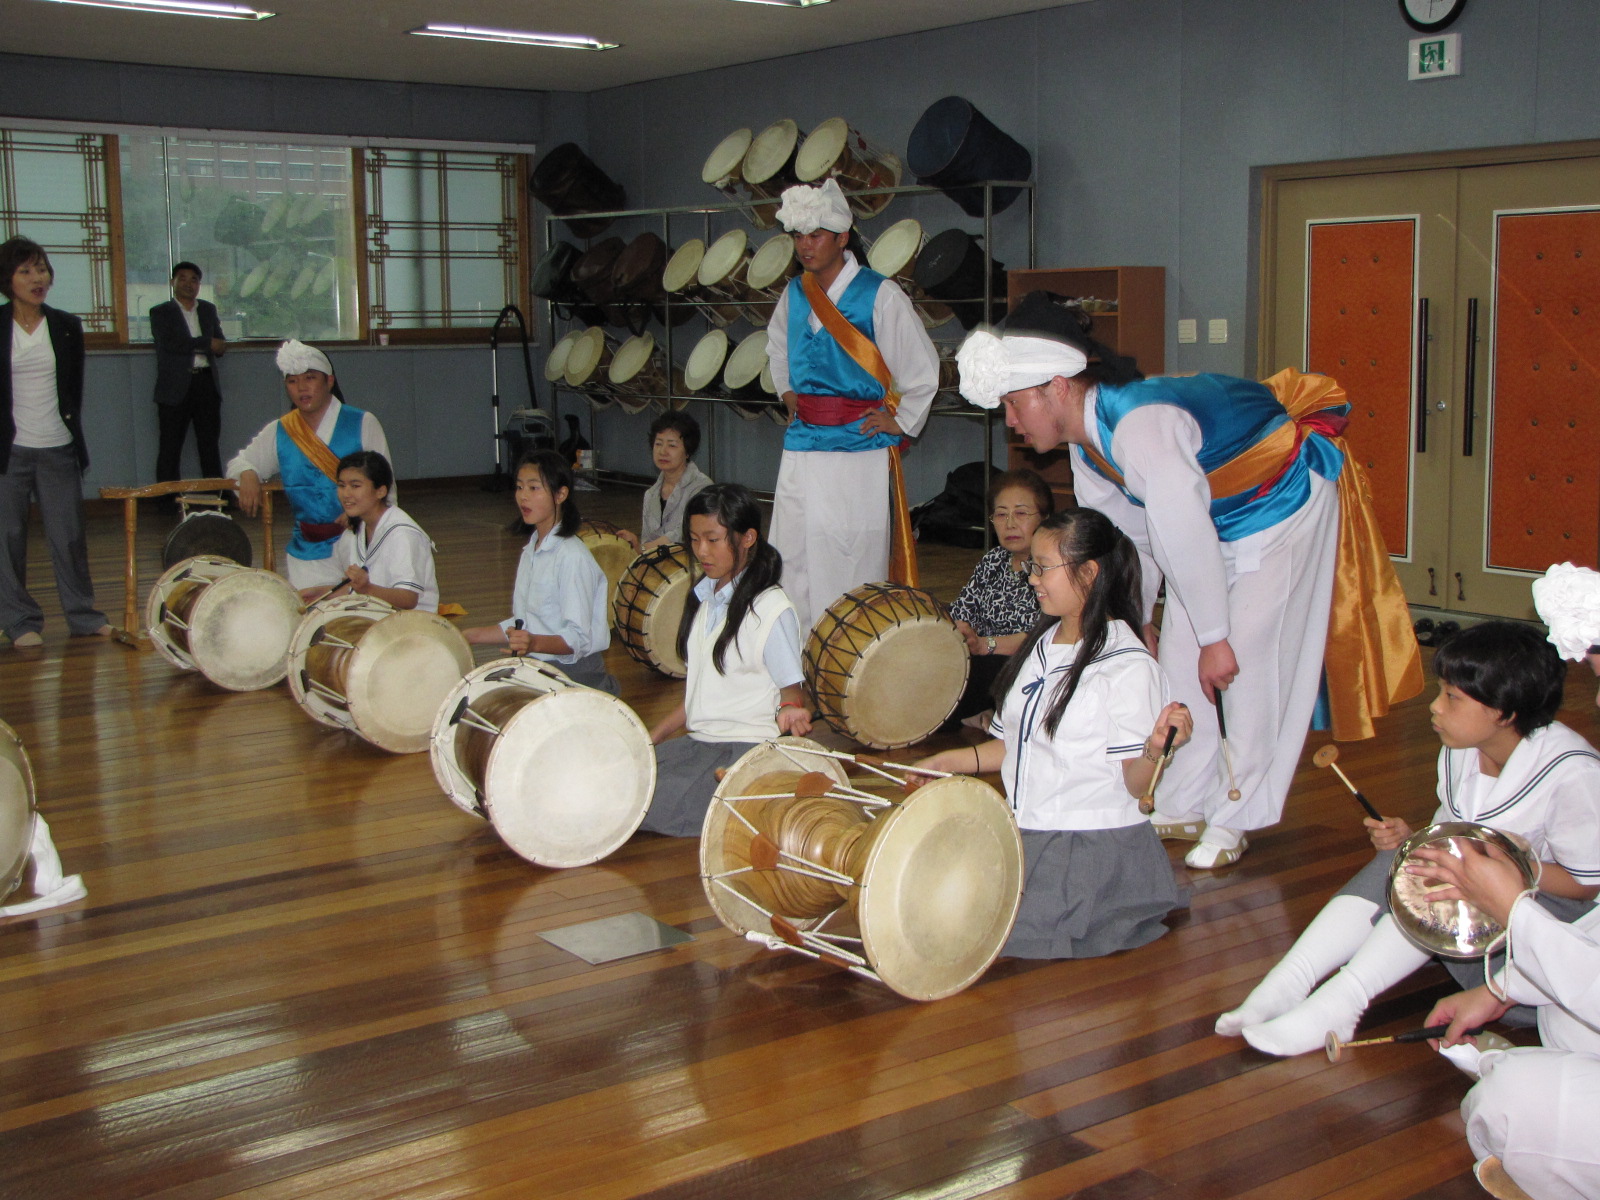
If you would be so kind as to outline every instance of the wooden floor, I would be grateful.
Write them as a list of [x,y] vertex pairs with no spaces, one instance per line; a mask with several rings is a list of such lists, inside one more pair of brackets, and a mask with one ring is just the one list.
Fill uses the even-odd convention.
[[[1442,1197],[1478,1197],[1457,1111],[1466,1080],[1424,1048],[1382,1047],[1335,1066],[1319,1055],[1278,1062],[1210,1032],[1216,1013],[1235,1004],[1368,852],[1354,803],[1306,758],[1283,822],[1230,871],[1188,874],[1193,903],[1160,942],[1114,958],[1049,964],[1001,963],[966,993],[920,1006],[862,979],[738,940],[715,920],[699,887],[694,841],[639,836],[603,864],[559,873],[530,867],[440,794],[425,754],[396,758],[305,718],[284,689],[228,694],[158,657],[94,639],[67,641],[52,595],[40,595],[50,612],[42,651],[0,650],[0,715],[24,737],[66,870],[84,874],[89,899],[45,916],[0,923],[0,1198],[125,1198],[763,1197],[851,1198]],[[441,591],[483,621],[504,616],[520,544],[499,530],[512,511],[505,495],[410,488],[406,506],[439,542]],[[1421,699],[1386,721],[1380,739],[1344,748],[1347,772],[1385,810],[1420,822],[1430,813],[1435,747]],[[689,944],[595,968],[540,939],[540,930],[637,910],[693,934]],[[1445,980],[1432,971],[1372,1011],[1366,1026],[1393,1031],[1417,1025]],[[93,517],[93,565],[107,612],[120,612],[121,519]],[[677,700],[676,688],[612,651],[611,665],[646,720]],[[933,548],[925,557],[934,590],[949,599],[976,555]],[[634,519],[640,493],[621,489],[585,500],[591,515]],[[1574,674],[1565,719],[1591,730],[1593,685]],[[148,530],[143,554],[148,588],[161,531]],[[49,566],[36,539],[32,559],[48,592]]]

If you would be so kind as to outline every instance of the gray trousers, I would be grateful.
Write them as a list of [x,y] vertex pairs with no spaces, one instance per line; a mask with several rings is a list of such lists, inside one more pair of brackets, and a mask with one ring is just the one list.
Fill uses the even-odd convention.
[[12,446],[7,470],[0,474],[0,630],[11,637],[43,629],[43,611],[26,589],[26,558],[30,502],[37,500],[61,604],[72,635],[92,634],[108,623],[105,614],[96,608],[88,564],[81,498],[81,475],[72,445],[39,449]]

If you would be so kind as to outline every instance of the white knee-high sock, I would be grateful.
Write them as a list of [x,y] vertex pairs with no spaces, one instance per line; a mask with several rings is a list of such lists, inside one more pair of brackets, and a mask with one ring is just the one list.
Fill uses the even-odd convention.
[[1246,1027],[1242,1034],[1254,1048],[1280,1056],[1298,1055],[1322,1048],[1327,1034],[1332,1031],[1342,1040],[1349,1040],[1370,1001],[1426,963],[1430,957],[1406,940],[1391,916],[1385,915],[1346,966],[1298,1005],[1271,1021]]
[[1239,1007],[1218,1017],[1214,1032],[1224,1036],[1239,1036],[1245,1027],[1272,1020],[1306,999],[1323,978],[1350,960],[1373,932],[1373,919],[1379,910],[1376,904],[1359,896],[1337,895],[1327,903],[1276,966],[1272,968]]

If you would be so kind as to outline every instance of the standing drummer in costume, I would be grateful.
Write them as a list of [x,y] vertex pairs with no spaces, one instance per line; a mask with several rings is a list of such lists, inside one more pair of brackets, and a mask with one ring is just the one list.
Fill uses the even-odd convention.
[[908,297],[898,286],[861,264],[847,248],[853,217],[838,183],[830,179],[819,188],[799,186],[785,190],[777,217],[794,236],[802,272],[785,289],[768,324],[768,351],[774,383],[790,415],[775,493],[770,537],[784,558],[785,586],[795,605],[803,634],[835,599],[861,584],[891,578],[891,541],[898,548],[896,582],[916,583],[908,524],[891,529],[891,506],[904,515],[905,505],[897,455],[903,436],[916,436],[923,427],[938,383],[938,355]]
[[331,586],[343,577],[333,558],[334,544],[349,525],[337,492],[338,461],[344,456],[362,450],[373,450],[389,458],[386,437],[376,417],[344,402],[330,361],[323,352],[292,338],[281,346],[275,359],[292,406],[290,412],[268,424],[227,466],[227,474],[240,482],[238,498],[245,515],[254,516],[261,510],[263,483],[280,474],[295,517],[295,529],[286,550],[286,576],[296,588]]
[[[1168,585],[1158,653],[1178,698],[1196,712],[1194,740],[1166,777],[1154,823],[1162,836],[1198,840],[1185,859],[1191,868],[1208,869],[1235,863],[1248,846],[1247,833],[1278,822],[1314,709],[1328,640],[1329,691],[1337,738],[1371,736],[1370,717],[1422,689],[1420,659],[1401,592],[1373,523],[1363,478],[1342,452],[1344,396],[1332,380],[1285,371],[1266,385],[1221,375],[1145,379],[1132,359],[1121,357],[1089,336],[1090,318],[1042,291],[1026,297],[1007,317],[1001,336],[983,330],[971,334],[958,354],[964,396],[985,408],[1005,404],[1007,422],[1041,453],[1071,443],[1076,499],[1109,515],[1135,542],[1143,562],[1147,643],[1157,645],[1150,615],[1161,577]],[[1356,556],[1338,558],[1340,583],[1355,581],[1357,592],[1334,601],[1336,547]],[[1212,705],[1224,691],[1228,742],[1224,747]],[[1397,616],[1362,626],[1375,605]]]

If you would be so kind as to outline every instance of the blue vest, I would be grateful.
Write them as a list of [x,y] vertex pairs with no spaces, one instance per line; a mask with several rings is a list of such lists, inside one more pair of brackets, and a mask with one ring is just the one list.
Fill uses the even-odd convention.
[[[343,513],[335,485],[300,449],[279,422],[276,437],[280,476],[297,521],[296,527],[287,547],[289,556],[304,560],[318,560],[330,557],[337,538],[321,542],[313,542],[305,538],[298,528],[298,523],[321,524],[335,522]],[[361,435],[364,411],[345,403],[336,421],[329,448],[338,459],[363,448]]]
[[[787,350],[791,389],[798,393],[875,401],[883,399],[886,390],[872,375],[854,361],[824,327],[813,332],[810,323],[812,312],[799,275],[788,284]],[[859,426],[864,417],[842,426],[816,426],[797,420],[786,428],[784,449],[799,451],[865,451],[897,446],[901,439],[893,434],[862,435]],[[885,277],[863,266],[836,302],[841,315],[870,339],[876,339],[873,318],[875,299]]]
[[[1157,377],[1119,386],[1100,384],[1095,405],[1096,426],[1106,459],[1119,473],[1123,470],[1110,451],[1118,423],[1129,413],[1149,404],[1171,404],[1195,418],[1203,438],[1197,461],[1202,471],[1209,474],[1292,419],[1269,389],[1258,382],[1221,375],[1209,374],[1190,377]],[[1310,496],[1309,471],[1329,480],[1336,479],[1344,465],[1341,452],[1321,434],[1308,432],[1293,462],[1264,496],[1256,496],[1257,487],[1230,497],[1212,498],[1209,510],[1221,541],[1235,541],[1273,526],[1299,510]],[[1079,462],[1100,473],[1080,448]],[[1123,493],[1134,505],[1144,505],[1122,486]]]

